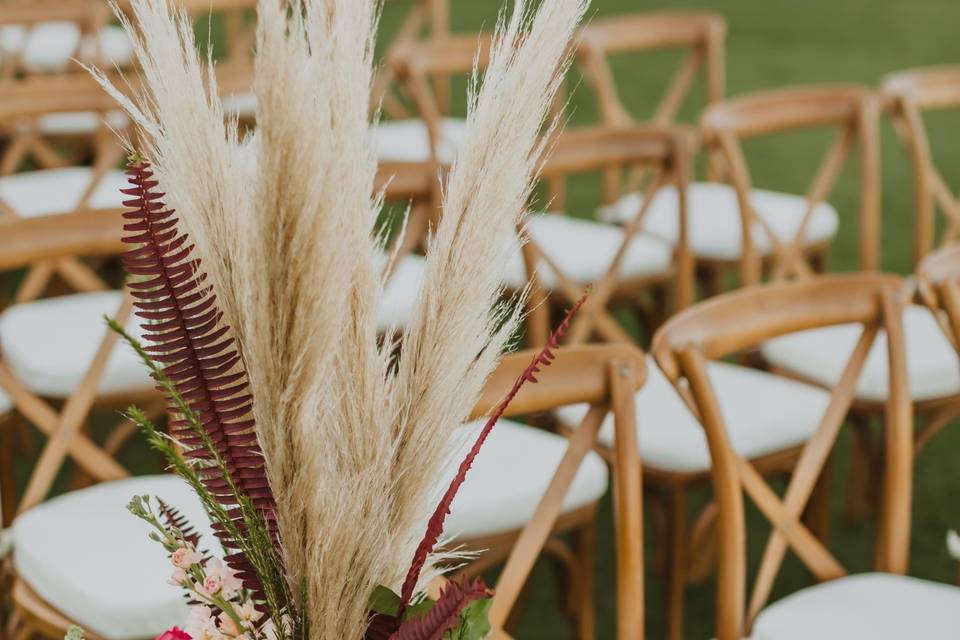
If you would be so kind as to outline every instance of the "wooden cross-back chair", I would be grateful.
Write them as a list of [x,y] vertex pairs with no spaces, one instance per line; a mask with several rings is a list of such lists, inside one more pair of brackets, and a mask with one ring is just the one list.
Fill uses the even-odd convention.
[[[887,76],[881,85],[887,108],[892,116],[895,131],[907,147],[910,158],[914,187],[914,219],[913,262],[916,267],[930,251],[960,239],[960,201],[934,161],[930,141],[923,119],[924,112],[960,108],[960,66],[944,66],[902,71]],[[943,213],[945,225],[938,241],[936,237],[937,209]]]
[[441,163],[451,163],[465,135],[465,120],[449,116],[447,81],[457,76],[470,75],[476,63],[481,70],[487,65],[492,38],[487,34],[457,34],[417,41],[406,41],[396,48],[387,62],[391,66],[398,85],[412,99],[419,117],[381,121],[374,129],[381,161],[406,162],[420,162],[431,160]]
[[[377,72],[373,82],[371,107],[375,110],[382,108],[385,114],[392,118],[406,118],[410,115],[407,109],[392,92],[397,70],[394,58],[398,51],[410,43],[424,38],[443,38],[449,35],[450,23],[448,0],[387,0],[388,5],[409,4],[408,11],[382,56],[383,62]],[[440,97],[441,103],[446,109],[448,97],[446,81],[438,77],[441,86]]]
[[[576,44],[576,58],[596,96],[601,119],[605,124],[621,126],[641,122],[664,125],[674,122],[699,73],[704,75],[706,105],[723,98],[725,83],[725,49],[726,21],[717,14],[706,12],[651,12],[606,17],[593,20],[578,32]],[[671,79],[662,97],[649,117],[636,117],[625,104],[610,65],[610,57],[617,54],[636,53],[675,48],[687,50],[686,55]]]
[[[646,379],[646,368],[642,352],[629,346],[596,345],[561,348],[553,365],[540,376],[541,383],[525,387],[508,410],[508,417],[547,411],[569,403],[587,403],[590,407],[576,431],[567,439],[544,433],[563,442],[555,453],[550,478],[528,522],[520,529],[478,539],[455,540],[470,549],[486,550],[475,563],[462,570],[471,574],[505,558],[506,563],[499,576],[490,613],[493,638],[509,638],[507,623],[540,553],[555,554],[564,547],[555,536],[565,531],[582,529],[585,518],[593,522],[595,503],[573,512],[565,504],[579,482],[583,468],[595,463],[592,450],[605,416],[612,413],[618,449],[612,465],[616,551],[617,555],[616,638],[642,640],[644,617],[643,544],[641,472],[637,454],[633,395]],[[567,586],[577,622],[574,638],[594,638],[592,557],[595,540],[592,533],[579,541],[579,554],[586,559]],[[472,415],[480,419],[497,405],[516,378],[529,364],[533,351],[507,355],[490,380]],[[543,450],[516,451],[511,464],[536,466],[531,459],[543,454]],[[477,462],[479,468],[486,462],[489,472],[514,475],[520,468],[505,468],[495,458]],[[497,429],[510,427],[509,423],[496,426],[490,440],[498,438]],[[523,464],[517,454],[532,461]],[[568,556],[569,551],[559,551],[559,556]]]
[[[196,517],[203,517],[203,508],[184,492],[182,482],[162,477],[128,479],[128,472],[114,457],[135,428],[129,421],[119,421],[101,442],[88,430],[91,413],[96,408],[120,409],[136,402],[153,416],[163,413],[164,403],[134,352],[118,344],[118,337],[105,326],[104,314],[126,322],[131,310],[130,298],[117,290],[52,297],[9,307],[0,316],[0,390],[9,396],[19,417],[30,422],[45,439],[22,493],[15,500],[4,497],[4,525],[13,520],[13,612],[8,637],[23,639],[37,634],[58,638],[72,621],[83,624],[94,637],[119,637],[139,629],[146,638],[168,626],[169,620],[162,620],[180,598],[155,592],[146,584],[111,585],[119,576],[108,577],[114,556],[142,539],[142,529],[130,528],[122,506],[133,495],[169,493]],[[123,221],[119,213],[89,212],[5,222],[0,237],[0,270],[21,269],[36,262],[55,261],[68,256],[112,256],[126,250],[121,240]],[[47,500],[68,460],[82,477],[101,484]],[[152,562],[147,543],[136,565],[161,580],[167,569]],[[114,603],[129,596],[138,602],[122,615]],[[7,466],[0,484],[10,488],[12,470]],[[82,527],[75,526],[77,516],[85,520]]]
[[[119,190],[127,181],[118,167],[125,153],[115,135],[125,131],[112,129],[105,121],[115,104],[91,78],[75,77],[39,78],[20,83],[17,88],[6,91],[0,104],[0,128],[11,133],[8,143],[0,152],[0,224],[13,220],[66,215],[88,210],[116,211],[121,209],[123,197]],[[101,122],[97,127],[92,162],[89,166],[75,166],[60,156],[58,146],[44,137],[35,125],[41,119],[50,115],[86,112]],[[58,256],[58,260],[38,262],[20,284],[14,302],[26,302],[42,294],[53,276],[58,275],[72,288],[79,291],[105,290],[106,284],[89,266],[68,256]],[[16,171],[27,160],[42,168],[28,171]]]
[[[856,385],[874,340],[887,342],[889,393],[886,416],[883,502],[878,522],[874,564],[878,572],[906,574],[909,548],[912,475],[912,432],[910,398],[906,384],[906,354],[901,317],[902,299],[910,294],[906,283],[898,277],[878,274],[830,275],[745,289],[700,304],[670,319],[656,336],[651,350],[662,370],[697,417],[705,432],[712,460],[711,476],[718,507],[720,557],[717,591],[716,637],[720,640],[799,638],[900,638],[923,626],[922,637],[948,637],[944,624],[959,601],[960,590],[943,591],[940,586],[903,577],[872,574],[848,577],[846,569],[801,519],[853,401]],[[748,350],[781,334],[847,323],[858,327],[859,336],[814,434],[802,448],[783,497],[775,493],[752,464],[734,452],[730,437],[732,428],[720,406],[723,400],[707,374],[706,363]],[[746,493],[772,527],[748,601],[747,597],[746,527],[742,493]],[[767,606],[774,583],[787,550],[793,551],[821,584]],[[945,601],[952,604],[943,612]]]
[[[692,299],[693,273],[690,255],[683,240],[674,247],[642,232],[645,211],[643,207],[633,219],[621,227],[603,222],[576,218],[559,212],[530,216],[519,231],[523,244],[506,277],[507,284],[514,289],[523,288],[529,280],[534,284],[530,299],[533,307],[528,318],[529,339],[533,345],[542,342],[550,324],[549,307],[541,303],[542,293],[571,305],[584,294],[586,287],[592,285],[594,290],[566,335],[570,344],[582,342],[596,334],[606,341],[631,342],[632,338],[610,314],[610,303],[626,301],[640,309],[640,297],[645,290],[669,287],[669,296],[659,298],[656,308],[648,312],[652,325],[667,314],[664,306],[685,307]],[[565,131],[549,148],[550,154],[542,168],[541,177],[548,181],[565,180],[570,175],[615,171],[623,175],[627,168],[644,167],[654,175],[647,192],[652,194],[666,185],[679,185],[681,194],[691,172],[693,132],[681,128],[601,127]],[[564,198],[560,195],[547,202],[550,211],[563,210]]]
[[[708,107],[701,119],[705,142],[715,153],[711,156],[722,173],[729,176],[739,215],[739,245],[729,258],[701,254],[694,239],[692,248],[703,265],[718,275],[735,266],[742,286],[761,282],[764,269],[772,280],[811,275],[819,269],[837,228],[838,213],[827,203],[850,153],[856,146],[859,160],[859,264],[862,269],[873,270],[879,267],[879,100],[870,88],[848,85],[771,90],[730,99]],[[745,140],[782,132],[835,127],[837,134],[816,171],[805,195],[799,196],[762,192],[753,188],[748,164],[741,143]]]

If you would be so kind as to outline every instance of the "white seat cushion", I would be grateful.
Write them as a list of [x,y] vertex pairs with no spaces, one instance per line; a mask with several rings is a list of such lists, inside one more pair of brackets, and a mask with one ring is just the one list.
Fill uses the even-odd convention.
[[[84,194],[91,184],[93,173],[90,167],[69,167],[65,168],[34,171],[13,174],[0,178],[0,198],[21,217],[29,218],[74,212],[80,204]],[[114,210],[123,208],[122,203],[127,197],[120,193],[120,189],[130,187],[127,178],[121,170],[110,170],[103,175],[87,204],[92,209]]]
[[[425,162],[431,158],[431,149],[428,131],[424,122],[418,119],[408,119],[406,120],[383,121],[373,127],[379,160],[387,162]],[[440,142],[438,146],[438,157],[443,162],[451,162],[462,145],[466,131],[465,121],[461,119],[446,118],[442,121]]]
[[174,569],[162,546],[147,537],[151,527],[128,512],[126,506],[134,495],[149,495],[161,498],[180,511],[202,535],[200,548],[219,553],[208,519],[195,495],[184,481],[172,475],[140,477],[105,483],[59,496],[30,509],[17,518],[13,527],[14,541],[13,562],[18,575],[42,598],[81,626],[111,640],[129,640],[154,637],[186,618],[187,606],[181,590],[166,583]]
[[[531,216],[527,222],[527,231],[537,247],[553,260],[566,277],[578,283],[594,283],[605,275],[624,240],[623,229],[614,225],[552,213]],[[620,266],[620,278],[627,279],[658,274],[669,270],[674,251],[667,243],[645,234],[638,234],[633,238]],[[511,288],[518,289],[526,285],[528,277],[524,264],[521,248],[518,244],[507,266],[505,281]],[[552,268],[544,261],[536,267],[541,286],[551,290],[559,287],[559,282]]]
[[[568,441],[563,437],[538,429],[502,419],[493,429],[454,501],[446,524],[445,533],[462,540],[520,529],[530,520],[567,448]],[[606,491],[608,479],[607,467],[599,455],[591,451],[584,460],[562,504],[565,514],[598,500]],[[482,426],[482,421],[465,426],[463,453],[468,450]],[[453,477],[460,462],[460,456],[456,456],[447,472],[443,486]]]
[[913,578],[886,574],[871,573],[849,576],[801,590],[774,603],[761,612],[755,623],[751,640],[903,640],[910,638],[929,640],[956,639],[960,628],[960,588]]
[[[121,303],[121,293],[116,291],[64,295],[10,306],[0,316],[0,354],[19,380],[35,393],[52,397],[67,397],[76,389],[88,369],[103,338],[108,330],[103,315],[114,316]],[[103,394],[151,389],[153,384],[144,365],[129,346],[119,341],[111,353],[98,389]],[[137,319],[132,316],[127,323],[128,332],[139,337],[141,333]]]
[[[742,249],[741,216],[735,190],[730,185],[710,183],[692,183],[688,189],[687,211],[688,217],[688,239],[691,250],[696,256],[709,259],[734,260],[740,257]],[[807,207],[805,197],[790,194],[754,189],[751,193],[751,201],[755,210],[766,222],[779,239],[788,241],[794,238]],[[678,197],[675,187],[667,186],[657,191],[644,218],[643,227],[647,232],[671,243],[676,243],[679,237],[678,214]],[[831,240],[836,234],[838,225],[838,213],[829,203],[821,203],[815,208],[806,228],[806,240],[809,245]],[[643,203],[641,193],[629,194],[613,205],[600,210],[601,219],[619,222],[629,221],[636,215]],[[751,233],[758,254],[765,255],[771,251],[771,244],[766,232],[759,223],[754,222]]]
[[[818,426],[829,401],[829,394],[818,388],[754,369],[721,362],[709,362],[708,372],[718,398],[733,449],[746,460],[802,444],[810,438]],[[709,471],[711,460],[704,431],[658,367],[650,365],[647,383],[636,395],[635,404],[639,448],[643,464],[657,469],[685,473]],[[557,411],[558,418],[570,428],[578,425],[588,410],[587,404],[564,407]],[[613,447],[615,438],[613,415],[607,415],[598,438],[603,445]]]
[[426,261],[421,255],[407,255],[398,261],[388,279],[381,298],[377,319],[379,331],[385,332],[406,327],[410,320],[423,277]]
[[20,53],[25,69],[34,72],[59,72],[64,70],[74,58],[93,62],[106,69],[128,66],[133,58],[131,42],[121,27],[109,25],[101,28],[99,32],[100,57],[96,56],[98,42],[90,36],[80,43],[81,33],[76,23],[61,21],[52,21],[38,24],[29,28],[17,24],[0,28],[0,59],[7,53]]
[[[903,319],[906,348],[908,382],[913,399],[919,401],[946,397],[960,393],[960,364],[955,351],[927,308],[915,304],[906,308]],[[860,325],[841,325],[789,334],[767,342],[762,348],[763,358],[777,367],[831,388],[836,385],[849,359],[861,330]],[[881,402],[887,399],[889,374],[885,333],[880,331],[861,373],[855,396],[862,400]]]
[[105,119],[102,114],[91,112],[71,112],[51,114],[42,117],[37,120],[40,133],[48,136],[59,135],[67,136],[72,135],[88,135],[97,131],[104,119],[109,126],[118,131],[126,128],[129,123],[127,116],[121,111],[112,111],[107,113]]

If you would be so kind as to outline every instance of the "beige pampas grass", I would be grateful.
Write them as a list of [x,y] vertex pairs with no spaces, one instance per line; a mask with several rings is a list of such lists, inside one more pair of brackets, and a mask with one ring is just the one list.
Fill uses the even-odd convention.
[[546,0],[535,13],[525,0],[517,0],[512,17],[499,29],[486,75],[473,81],[465,144],[449,176],[442,220],[430,241],[424,282],[398,358],[379,341],[375,320],[381,291],[379,245],[372,230],[379,203],[372,197],[376,157],[367,119],[377,3],[373,0],[259,1],[255,84],[258,103],[257,132],[241,140],[235,123],[225,121],[211,69],[198,57],[188,19],[163,0],[133,0],[135,45],[144,90],[129,101],[100,74],[100,79],[135,119],[169,205],[176,208],[204,263],[226,322],[232,327],[249,377],[258,432],[275,496],[290,585],[296,594],[304,586],[312,639],[361,638],[367,622],[367,600],[377,584],[399,588],[440,491],[444,471],[459,443],[455,427],[464,422],[516,325],[518,313],[500,310],[501,269],[512,249],[542,150],[539,133],[567,60],[567,44],[586,7],[587,0]]

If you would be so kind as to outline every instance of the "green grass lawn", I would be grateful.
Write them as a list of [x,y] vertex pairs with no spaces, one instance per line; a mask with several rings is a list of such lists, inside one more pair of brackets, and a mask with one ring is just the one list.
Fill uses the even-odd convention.
[[[712,3],[712,8],[724,14],[730,25],[727,49],[729,95],[778,86],[822,82],[854,82],[876,84],[886,73],[907,67],[956,62],[956,28],[960,21],[960,5],[954,0],[726,0]],[[911,573],[927,578],[949,582],[956,572],[944,548],[945,530],[960,527],[960,481],[954,464],[960,448],[960,429],[948,430],[919,458],[916,471]],[[906,157],[887,124],[883,127],[883,266],[903,273],[910,270],[911,216],[911,187]],[[757,187],[803,192],[830,138],[826,134],[798,140],[795,136],[748,145]],[[649,112],[679,56],[670,53],[616,58],[614,66],[622,91],[639,117]],[[526,612],[517,635],[521,639],[552,640],[571,637],[557,606],[554,569],[546,562],[538,564],[525,604]],[[599,638],[614,637],[614,562],[610,505],[607,499],[602,506],[596,593]],[[829,261],[833,269],[851,269],[857,266],[856,173],[848,169],[830,200],[842,214],[840,233]],[[837,517],[834,528],[834,547],[853,570],[868,567],[872,542],[869,523],[847,526]],[[690,588],[687,607],[687,638],[712,638],[714,589],[711,582]],[[451,0],[454,31],[493,28],[500,0]],[[940,114],[929,122],[934,151],[947,179],[960,167],[960,146],[950,143],[959,121]],[[591,16],[605,16],[632,11],[709,8],[710,3],[682,0],[595,0]],[[596,122],[596,107],[576,71],[571,74],[571,126]],[[599,202],[598,181],[589,179],[573,181],[569,197],[571,213],[587,216]],[[646,603],[648,638],[661,638],[663,626],[659,576],[650,570]],[[807,584],[808,576],[795,559],[789,560],[777,586],[777,597]],[[140,442],[125,451],[122,460],[141,473],[158,469]],[[835,510],[839,515],[848,447],[844,436],[834,468]],[[749,543],[755,562],[769,529],[752,513]],[[400,12],[390,7],[383,18],[385,34],[397,26]],[[683,120],[694,122],[699,105],[696,95],[683,111]],[[648,531],[647,552],[656,542]],[[463,113],[462,93],[454,108]]]
[[[960,20],[960,4],[950,0],[728,0],[712,3],[683,0],[595,0],[591,15],[605,16],[634,11],[710,8],[723,14],[729,22],[727,51],[728,95],[781,86],[828,82],[852,82],[876,85],[886,73],[910,67],[958,62],[955,29]],[[960,446],[960,429],[947,430],[916,462],[911,574],[948,582],[956,572],[944,548],[944,534],[948,527],[960,527],[960,479],[954,465]],[[885,269],[906,273],[911,267],[911,183],[904,151],[886,122],[883,128],[883,192],[882,263]],[[765,140],[746,147],[757,187],[803,192],[831,138],[826,134]],[[648,114],[680,56],[669,53],[615,58],[614,67],[621,89],[638,118]],[[518,637],[543,640],[571,637],[556,607],[553,567],[544,562],[537,568]],[[831,268],[841,270],[857,268],[857,188],[854,162],[844,175],[830,200],[841,213],[841,230],[830,257]],[[598,638],[613,638],[614,592],[611,516],[608,502],[603,509],[597,577]],[[837,516],[834,527],[834,550],[854,570],[868,568],[873,537],[869,524],[846,526]],[[960,147],[952,142],[960,122],[950,114],[938,114],[928,122],[935,155],[947,178],[960,167]],[[714,589],[711,583],[690,588],[687,607],[687,638],[712,638]],[[466,31],[493,27],[499,4],[493,0],[452,0],[453,30]],[[596,109],[588,90],[575,71],[571,75],[571,126],[596,122]],[[663,623],[659,576],[648,570],[647,637],[662,637]],[[569,197],[571,213],[590,215],[599,199],[596,180],[574,180]],[[777,595],[786,594],[808,583],[808,575],[793,558],[777,583]],[[840,444],[834,475],[836,512],[842,503],[846,442]],[[762,548],[768,529],[753,513],[749,542],[753,557]],[[683,111],[683,120],[694,122],[699,106],[696,95]],[[388,11],[383,28],[388,31],[396,18]],[[648,556],[653,540],[648,534]]]

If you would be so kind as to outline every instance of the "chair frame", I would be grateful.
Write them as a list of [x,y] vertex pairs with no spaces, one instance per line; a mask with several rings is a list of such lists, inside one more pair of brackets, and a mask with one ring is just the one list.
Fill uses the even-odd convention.
[[[754,93],[717,103],[707,108],[700,120],[715,175],[728,175],[737,195],[741,217],[742,247],[741,256],[735,260],[711,260],[698,258],[698,263],[712,274],[710,289],[713,294],[722,290],[721,275],[732,266],[738,270],[741,286],[760,283],[764,269],[774,281],[793,276],[808,277],[821,267],[830,243],[808,243],[803,240],[806,228],[816,206],[826,201],[833,189],[853,146],[858,145],[860,178],[860,267],[871,272],[879,267],[879,213],[880,201],[879,128],[880,102],[873,89],[852,85],[825,85],[788,88]],[[807,207],[796,236],[784,242],[780,240],[753,209],[749,199],[752,188],[748,164],[741,145],[743,140],[775,133],[821,127],[837,127],[839,131],[823,158],[806,193]],[[752,230],[754,223],[760,224],[773,248],[771,255],[760,258],[753,241]],[[811,260],[820,264],[811,267]]]
[[[555,273],[559,287],[551,293],[560,297],[564,303],[573,304],[586,293],[586,287],[592,285],[594,289],[567,332],[567,344],[585,342],[594,332],[606,341],[632,343],[633,339],[608,312],[607,306],[614,300],[635,300],[638,291],[672,284],[675,308],[685,308],[693,299],[693,264],[686,240],[685,186],[692,170],[692,150],[695,136],[693,132],[682,128],[657,128],[632,126],[610,127],[603,126],[569,130],[559,136],[549,148],[549,155],[541,168],[541,178],[555,184],[574,174],[598,171],[623,173],[625,169],[643,167],[654,175],[647,189],[645,204],[633,219],[623,227],[624,238],[607,271],[596,283],[581,283],[568,276],[522,226],[519,231],[523,244],[524,261],[532,288],[528,328],[531,343],[538,344],[544,341],[550,325],[549,306],[538,303],[546,293],[535,268],[543,261]],[[680,238],[676,246],[671,267],[662,273],[627,280],[619,278],[617,273],[631,242],[642,232],[643,220],[654,192],[661,187],[673,183],[681,195]],[[562,194],[551,199],[551,207],[563,208],[564,198]]]
[[[397,80],[398,62],[394,59],[404,47],[419,40],[423,31],[427,29],[427,37],[441,39],[448,36],[450,32],[449,0],[388,0],[388,3],[397,4],[401,1],[407,2],[412,5],[383,56],[384,62],[378,70],[373,80],[371,106],[373,110],[383,109],[385,113],[394,118],[402,118],[410,116],[404,105],[391,93],[392,84]],[[447,83],[441,79],[442,88],[440,100],[443,108],[447,109],[446,94]]]
[[[492,628],[491,639],[511,639],[506,627],[540,552],[554,553],[560,549],[555,535],[580,525],[578,547],[584,561],[573,575],[578,580],[568,586],[573,605],[579,608],[577,637],[587,640],[594,637],[593,592],[592,578],[595,505],[561,516],[562,502],[582,462],[595,445],[598,433],[606,415],[613,412],[617,446],[612,475],[617,563],[617,639],[642,640],[644,619],[644,578],[641,473],[636,437],[634,395],[646,380],[646,366],[643,354],[637,348],[621,345],[592,345],[561,348],[542,384],[525,386],[509,408],[507,416],[526,415],[551,410],[566,404],[589,403],[591,408],[576,431],[570,436],[568,448],[530,521],[522,530],[489,539],[463,542],[467,548],[488,549],[477,567],[484,568],[497,558],[507,558],[499,578],[489,616]],[[482,417],[495,407],[516,378],[529,364],[532,352],[520,352],[506,357],[490,379],[473,413],[473,419]]]
[[[28,124],[43,116],[57,113],[88,112],[103,114],[116,109],[114,101],[89,77],[75,76],[69,77],[39,78],[21,82],[17,87],[5,90],[3,99],[0,103],[0,127],[6,125],[15,132],[6,148],[0,152],[0,175],[10,175],[27,156],[34,156],[44,168],[61,168],[69,165],[57,156],[52,146]],[[31,266],[15,297],[15,302],[25,302],[34,299],[43,293],[54,274],[58,274],[74,289],[80,291],[94,291],[108,289],[107,285],[92,269],[70,256],[57,256],[56,260],[41,261]],[[50,215],[56,217],[91,210],[88,203],[106,173],[120,164],[125,152],[118,142],[114,131],[102,122],[95,137],[96,154],[91,170],[91,179],[76,209]],[[0,224],[22,219],[11,205],[0,200]]]
[[[886,331],[890,369],[890,393],[887,408],[884,491],[875,550],[875,566],[881,571],[903,574],[907,571],[910,524],[913,451],[911,401],[907,388],[906,357],[901,320],[902,307],[910,289],[899,277],[880,274],[830,275],[742,290],[707,301],[671,319],[656,336],[651,353],[705,429],[713,463],[711,474],[718,510],[720,548],[716,629],[717,640],[738,640],[749,635],[750,627],[767,602],[787,548],[791,548],[820,582],[845,576],[846,571],[801,519],[853,401],[857,379],[880,328]],[[765,482],[759,470],[732,450],[714,390],[705,371],[706,361],[736,354],[782,334],[845,323],[860,323],[864,328],[814,436],[803,446],[784,498],[780,498]],[[746,582],[746,530],[742,492],[746,492],[772,526],[748,606]]]
[[[960,107],[960,66],[942,66],[901,71],[887,76],[882,83],[882,91],[887,111],[891,116],[895,131],[909,152],[914,186],[914,227],[913,263],[916,268],[930,252],[960,238],[960,200],[949,186],[933,160],[929,139],[923,120],[923,113],[927,111]],[[938,207],[948,225],[938,243],[935,238],[935,220]]]

